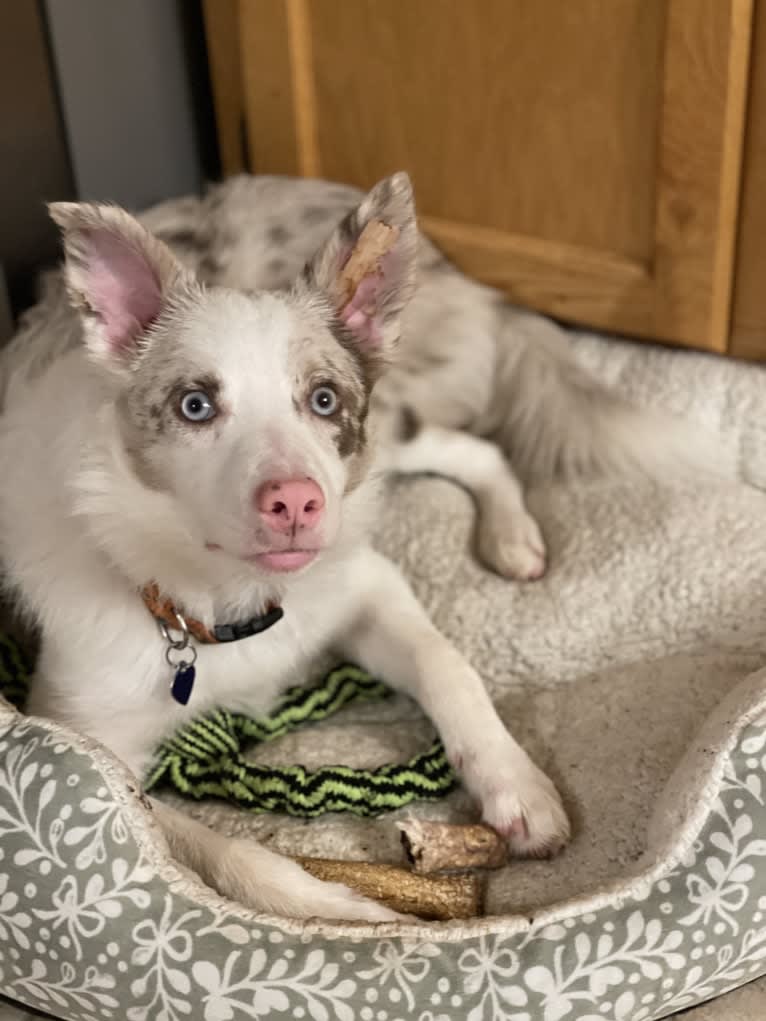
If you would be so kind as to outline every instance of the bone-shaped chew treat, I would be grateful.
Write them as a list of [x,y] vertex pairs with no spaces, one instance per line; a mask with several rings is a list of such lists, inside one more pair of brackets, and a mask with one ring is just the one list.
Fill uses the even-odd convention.
[[497,868],[505,864],[507,859],[507,847],[502,838],[491,828],[482,824],[458,825],[435,821],[413,819],[397,823],[406,856],[416,873],[441,873],[472,869],[486,869]]
[[340,272],[338,282],[342,303],[345,304],[351,300],[363,280],[380,271],[380,261],[394,246],[399,235],[399,228],[385,224],[377,220],[371,220],[365,225],[347,262]]
[[296,861],[313,876],[326,881],[342,883],[400,913],[414,915],[425,920],[445,921],[479,916],[483,914],[484,892],[484,877],[470,873],[455,875],[427,876],[391,865],[356,861],[343,861],[297,856]]

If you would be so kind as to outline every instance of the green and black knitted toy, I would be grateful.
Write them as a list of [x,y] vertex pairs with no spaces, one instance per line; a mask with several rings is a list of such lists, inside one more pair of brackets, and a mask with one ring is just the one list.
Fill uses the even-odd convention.
[[[372,771],[340,766],[326,766],[310,772],[301,766],[265,766],[247,761],[244,749],[260,742],[273,740],[303,724],[324,719],[351,702],[389,697],[390,689],[354,665],[335,667],[317,686],[290,688],[272,716],[252,718],[218,709],[183,728],[159,750],[156,763],[146,782],[147,789],[166,783],[183,796],[194,799],[210,797],[223,798],[253,813],[281,812],[300,817],[313,817],[328,812],[351,812],[360,816],[373,816],[402,807],[415,800],[435,800],[452,790],[456,782],[440,741],[402,765],[386,765]],[[20,647],[9,637],[0,635],[0,694],[21,710],[25,697],[32,666]]]

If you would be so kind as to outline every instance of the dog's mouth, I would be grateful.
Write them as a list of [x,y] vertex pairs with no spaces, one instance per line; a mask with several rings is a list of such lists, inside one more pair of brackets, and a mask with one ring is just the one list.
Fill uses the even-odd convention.
[[[242,554],[236,555],[238,559],[273,572],[285,573],[299,570],[313,561],[319,555],[320,549],[290,548],[292,549],[266,551],[250,554]],[[206,543],[206,548],[212,552],[224,552],[223,548],[215,543]]]
[[306,566],[314,560],[318,554],[320,550],[298,549],[265,552],[243,557],[246,562],[254,563],[261,567],[271,571],[280,572],[290,572],[298,570]]

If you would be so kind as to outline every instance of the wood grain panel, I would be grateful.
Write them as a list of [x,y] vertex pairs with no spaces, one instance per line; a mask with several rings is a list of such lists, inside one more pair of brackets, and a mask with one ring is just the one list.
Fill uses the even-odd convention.
[[293,65],[301,57],[301,52],[291,56],[293,41],[291,36],[287,4],[282,0],[240,0],[240,59],[242,63],[246,122],[250,163],[249,169],[254,173],[302,174],[299,138],[296,131],[297,118],[301,116],[293,85]]
[[238,0],[203,0],[203,11],[211,82],[216,113],[216,120],[222,171],[226,176],[247,170],[247,162],[243,136],[244,92],[238,42],[240,26]]
[[298,173],[347,181],[364,187],[396,169],[407,168],[413,176],[424,226],[466,272],[502,288],[516,301],[566,319],[609,330],[723,351],[727,342],[753,0],[508,0],[410,0],[400,3],[353,0],[240,0],[240,39],[251,168],[257,172]]
[[563,320],[594,325],[619,322],[620,327],[611,327],[618,332],[641,335],[646,325],[647,310],[653,299],[653,282],[648,269],[639,263],[604,252],[482,228],[460,225],[448,220],[425,216],[420,218],[421,226],[445,253],[474,277],[505,291],[516,303],[538,309]]
[[766,5],[758,3],[755,10],[751,70],[748,92],[748,110],[743,163],[743,179],[736,254],[734,298],[729,353],[739,357],[766,361]]
[[663,91],[654,268],[656,336],[722,352],[727,350],[736,230],[753,8],[752,0],[670,0]]
[[309,3],[322,173],[366,184],[388,168],[407,166],[418,184],[425,215],[448,215],[451,220],[647,259],[651,252],[657,134],[656,124],[666,0],[586,0],[483,0],[479,6],[459,0],[416,0],[382,5],[375,0],[313,0]]

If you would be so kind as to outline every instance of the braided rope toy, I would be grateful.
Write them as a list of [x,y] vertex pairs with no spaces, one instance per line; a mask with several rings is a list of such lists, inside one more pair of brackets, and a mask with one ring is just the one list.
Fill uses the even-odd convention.
[[[316,686],[290,688],[271,715],[253,718],[219,709],[192,721],[161,746],[145,784],[148,789],[165,784],[189,799],[222,798],[252,813],[279,812],[308,819],[329,812],[349,812],[359,816],[374,816],[403,807],[415,800],[436,800],[455,787],[455,778],[440,740],[404,764],[388,764],[371,771],[339,765],[325,766],[311,772],[300,765],[270,766],[249,762],[244,750],[259,743],[274,740],[306,723],[322,720],[351,703],[388,697],[392,693],[384,684],[354,665],[342,665],[332,670]],[[0,694],[21,710],[33,667],[21,647],[10,637],[0,634]]]

